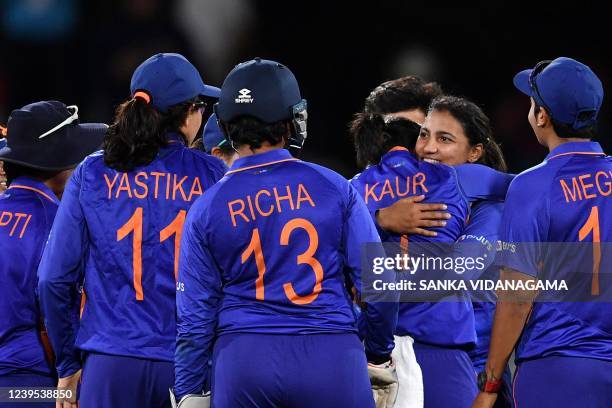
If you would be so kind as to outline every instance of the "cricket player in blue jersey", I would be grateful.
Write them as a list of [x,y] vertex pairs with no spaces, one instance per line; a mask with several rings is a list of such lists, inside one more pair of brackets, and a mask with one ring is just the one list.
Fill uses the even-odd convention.
[[[489,119],[477,105],[467,99],[450,96],[441,96],[433,100],[415,146],[415,152],[420,159],[434,163],[441,163],[449,165],[459,165],[467,163],[481,163],[500,171],[508,170],[499,145],[495,142]],[[476,255],[485,259],[486,271],[481,275],[481,279],[497,280],[498,270],[493,264],[496,253],[496,246],[504,203],[492,200],[480,200],[472,203],[470,219],[458,240],[457,250],[473,256],[475,248],[480,248],[480,253]],[[477,373],[483,369],[488,351],[496,299],[493,291],[472,291],[475,324],[477,341],[475,347],[468,352]],[[495,403],[498,408],[512,406],[510,383],[504,386],[502,397]],[[505,370],[505,378],[509,379],[510,371]],[[453,256],[462,256],[459,252]],[[471,179],[472,183],[479,181]]]
[[231,144],[226,138],[218,126],[216,114],[213,113],[208,119],[203,132],[203,142],[204,150],[209,154],[220,159],[230,168],[238,157],[238,156]]
[[[306,136],[306,101],[302,99],[296,79],[288,68],[277,62],[257,58],[236,66],[225,79],[216,111],[222,129],[240,156],[225,177],[195,203],[188,215],[182,241],[177,298],[178,329],[175,368],[176,372],[175,394],[184,403],[203,390],[205,379],[212,376],[212,407],[374,407],[368,375],[368,360],[372,365],[372,382],[394,377],[390,359],[397,314],[397,302],[367,304],[365,350],[358,337],[351,297],[345,283],[347,275],[360,292],[361,246],[366,242],[381,242],[363,200],[344,178],[326,168],[299,160],[283,147],[300,150]],[[206,364],[212,355],[212,369]]]
[[[422,160],[450,165],[459,165],[467,163],[480,163],[501,171],[506,171],[506,164],[499,145],[494,140],[489,120],[481,109],[469,100],[448,95],[431,98],[424,109],[415,102],[426,99],[433,87],[410,76],[392,81],[375,89],[366,101],[366,111],[378,111],[389,116],[399,116],[404,113],[412,115],[403,117],[417,121],[422,114],[421,130],[414,147],[416,155]],[[495,248],[504,203],[493,200],[480,200],[472,203],[469,221],[458,240],[457,251],[453,256],[458,257],[464,255],[479,256],[485,259],[486,270],[480,278],[487,279],[497,279],[498,269],[493,263],[496,253]],[[394,202],[390,207],[381,209],[376,213],[377,223],[382,228],[399,234],[435,236],[435,232],[422,228],[440,226],[434,218],[437,209],[424,207],[431,204],[418,204],[411,200],[414,196]],[[477,373],[482,370],[486,361],[495,309],[495,295],[490,291],[473,292],[474,321],[476,329],[476,344],[468,353]],[[505,407],[513,405],[509,380],[496,402],[496,407]],[[399,359],[396,363],[400,384],[399,401],[402,397],[402,365]],[[467,183],[480,183],[480,179],[461,181]],[[506,369],[505,376],[509,379],[510,372]],[[436,378],[444,373],[433,373]],[[479,246],[482,250],[475,255]],[[396,349],[405,343],[400,342]]]
[[[444,96],[438,84],[426,82],[419,77],[405,76],[382,84],[373,90],[366,100],[364,111],[370,113],[375,112],[383,114],[387,117],[403,117],[423,126],[414,148],[419,159],[450,165],[459,165],[467,163],[480,163],[501,171],[506,171],[506,164],[501,150],[493,137],[489,119],[477,105],[464,98]],[[486,259],[487,269],[480,278],[496,280],[497,268],[492,265],[496,253],[495,248],[504,202],[489,200],[480,200],[472,203],[469,222],[458,241],[457,252],[453,256],[462,256],[461,251],[469,251],[470,256],[479,256]],[[399,234],[433,236],[438,235],[428,227],[442,226],[441,220],[448,215],[439,204],[421,203],[425,195],[404,198],[376,212],[377,224],[382,228]],[[473,304],[477,343],[468,353],[477,372],[481,371],[486,361],[495,305],[495,295],[490,291],[479,291]],[[509,381],[496,403],[496,407],[512,406]],[[400,383],[399,401],[402,397],[403,369],[401,359],[395,359]],[[407,342],[401,341],[396,346],[394,354],[398,353]],[[408,376],[412,383],[409,388],[414,389],[414,378]],[[478,247],[482,248],[479,254],[474,254]]]
[[[36,293],[37,280],[36,271],[66,182],[75,166],[86,156],[100,147],[107,128],[105,124],[79,124],[76,106],[67,106],[57,101],[45,101],[27,105],[12,112],[7,123],[11,141],[0,149],[0,158],[4,163],[10,187],[0,197],[0,281],[2,285],[0,300],[0,387],[19,389],[23,387],[55,387],[57,379],[41,333],[41,320]],[[4,403],[3,407],[23,406],[19,404]],[[54,407],[56,403],[47,403],[47,407]]]
[[[589,67],[573,59],[561,57],[551,61],[544,61],[514,76],[514,85],[532,99],[528,119],[539,142],[550,150],[544,162],[518,175],[510,186],[503,214],[500,236],[503,245],[497,262],[504,267],[500,274],[500,279],[514,282],[540,278],[571,280],[582,265],[593,266],[585,300],[610,295],[609,274],[610,263],[609,251],[601,251],[600,244],[612,241],[611,200],[612,159],[603,152],[599,144],[593,141],[597,118],[603,99],[602,83]],[[612,407],[612,315],[607,302],[534,302],[536,292],[508,290],[508,294],[517,298],[505,301],[498,299],[489,354],[485,370],[479,374],[480,392],[473,407],[491,407],[496,399],[503,370],[515,346],[517,367],[513,387],[516,406],[520,408],[539,407]],[[571,243],[565,251],[546,252],[532,243]],[[571,249],[580,241],[593,244],[588,256],[576,257]]]
[[[373,216],[380,209],[389,207],[395,202],[405,197],[425,195],[427,202],[446,203],[447,211],[453,216],[443,225],[435,228],[436,237],[416,235],[410,236],[411,242],[455,242],[465,228],[469,212],[469,203],[481,199],[503,200],[511,176],[480,165],[466,165],[455,168],[419,160],[408,149],[413,147],[421,129],[416,123],[402,119],[391,118],[384,120],[379,114],[360,114],[351,126],[358,155],[371,165],[351,181],[363,196]],[[396,335],[413,337],[416,357],[422,371],[424,386],[424,403],[426,407],[469,406],[477,391],[475,373],[467,352],[476,342],[474,316],[471,302],[465,293],[449,295],[445,302],[433,303],[406,303],[400,305]],[[386,242],[399,242],[402,247],[408,247],[408,236],[381,229],[381,238]]]
[[[143,62],[134,72],[131,83],[131,99],[121,104],[104,141],[104,150],[87,157],[76,170],[67,186],[39,268],[39,291],[46,324],[57,359],[59,386],[73,389],[81,378],[79,402],[83,407],[165,407],[169,405],[168,389],[174,384],[173,365],[176,332],[175,309],[176,280],[182,231],[187,212],[196,199],[206,192],[227,171],[222,163],[202,152],[185,147],[195,138],[202,121],[203,97],[218,97],[219,89],[204,84],[196,68],[180,54],[157,54]],[[68,313],[80,299],[75,288],[83,282],[85,300],[80,321],[78,313]]]

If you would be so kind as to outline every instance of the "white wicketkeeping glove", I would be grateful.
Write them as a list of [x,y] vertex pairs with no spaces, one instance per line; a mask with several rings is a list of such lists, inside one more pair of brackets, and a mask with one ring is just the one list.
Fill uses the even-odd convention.
[[393,408],[396,398],[398,390],[398,380],[395,367],[392,360],[390,360],[384,363],[376,365],[368,362],[368,373],[372,387],[372,390],[376,406],[376,408]]
[[172,389],[170,389],[170,396],[171,404],[172,408],[210,408],[210,391],[206,394],[189,394],[184,396],[177,404],[175,396]]

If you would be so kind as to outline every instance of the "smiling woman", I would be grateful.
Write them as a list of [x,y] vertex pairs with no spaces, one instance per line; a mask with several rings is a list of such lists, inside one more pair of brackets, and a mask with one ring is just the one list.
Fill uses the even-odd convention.
[[417,140],[415,148],[417,155],[424,160],[435,163],[443,163],[449,165],[457,165],[465,163],[479,163],[493,168],[500,171],[506,171],[507,167],[499,146],[494,139],[489,119],[479,107],[471,101],[458,97],[446,95],[435,98],[429,107],[429,111]]

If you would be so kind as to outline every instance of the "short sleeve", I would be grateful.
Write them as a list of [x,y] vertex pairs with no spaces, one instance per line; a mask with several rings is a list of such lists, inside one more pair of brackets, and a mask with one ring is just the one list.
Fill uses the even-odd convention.
[[547,189],[542,187],[538,181],[537,173],[527,173],[516,177],[509,187],[504,209],[499,236],[498,253],[496,264],[513,269],[537,278],[539,271],[539,265],[542,259],[542,243],[547,241],[549,218]]

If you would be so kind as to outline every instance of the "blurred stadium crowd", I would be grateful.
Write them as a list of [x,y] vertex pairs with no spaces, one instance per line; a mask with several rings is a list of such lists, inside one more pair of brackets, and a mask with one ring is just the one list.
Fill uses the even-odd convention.
[[[518,69],[535,64],[539,59],[567,55],[585,61],[599,74],[605,89],[609,81],[611,69],[604,46],[605,26],[595,4],[534,6],[524,9],[509,1],[485,2],[449,8],[437,8],[418,3],[381,0],[376,5],[317,1],[295,4],[265,0],[121,0],[99,1],[57,0],[3,0],[0,12],[0,122],[5,123],[11,110],[36,100],[55,99],[78,105],[83,121],[110,122],[115,106],[125,98],[131,73],[140,61],[157,52],[179,52],[196,63],[206,82],[218,85],[236,63],[258,56],[279,60],[291,67],[302,84],[302,92],[309,102],[309,138],[303,157],[328,166],[346,176],[355,174],[354,155],[347,141],[347,124],[371,89],[385,80],[413,74],[441,83],[447,92],[468,97],[478,103],[490,118],[512,172],[518,172],[539,162],[546,154],[533,137],[525,119],[527,103],[512,86],[511,77]],[[604,102],[600,122],[600,135],[612,131],[609,103]]]

